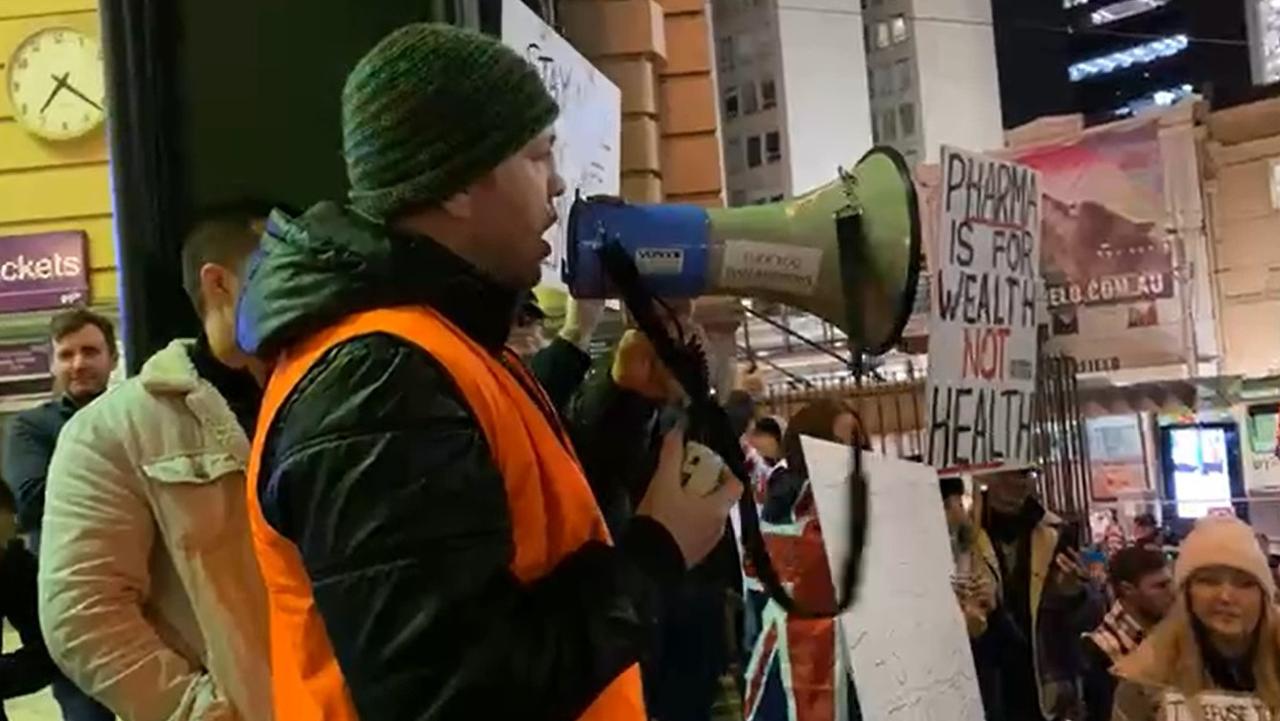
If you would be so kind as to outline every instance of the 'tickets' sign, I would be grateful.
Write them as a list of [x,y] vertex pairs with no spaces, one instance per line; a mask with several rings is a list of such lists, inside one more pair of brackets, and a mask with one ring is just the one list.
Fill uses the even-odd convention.
[[11,236],[0,236],[0,312],[16,312],[49,309],[80,304],[87,299],[88,289],[87,265],[85,254],[86,237],[82,231],[60,231],[47,233]]
[[1040,274],[1041,191],[1039,173],[1027,167],[943,147],[939,234],[932,291],[927,402],[929,415],[927,446],[929,463],[943,473],[1025,466],[1029,462],[1037,359],[1037,298]]

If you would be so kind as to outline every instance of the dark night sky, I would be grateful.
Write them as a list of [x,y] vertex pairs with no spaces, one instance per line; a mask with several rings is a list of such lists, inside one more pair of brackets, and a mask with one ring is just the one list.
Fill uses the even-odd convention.
[[1067,23],[1061,0],[992,0],[1004,127],[1013,128],[1042,116],[1075,112],[1073,88],[1067,77],[1066,69],[1069,52],[1069,36],[1063,32],[1044,28],[1064,28]]

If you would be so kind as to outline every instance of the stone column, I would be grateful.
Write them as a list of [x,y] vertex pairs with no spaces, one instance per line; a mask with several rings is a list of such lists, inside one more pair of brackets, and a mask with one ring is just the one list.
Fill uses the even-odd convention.
[[660,126],[662,139],[663,192],[667,202],[695,203],[706,206],[724,206],[724,180],[719,133],[718,96],[714,77],[710,7],[705,0],[661,0],[665,14],[665,28],[668,50],[666,63],[660,70]]

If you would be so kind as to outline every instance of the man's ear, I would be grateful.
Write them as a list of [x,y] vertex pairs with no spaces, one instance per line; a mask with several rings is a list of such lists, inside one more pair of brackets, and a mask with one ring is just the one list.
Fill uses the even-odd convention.
[[202,297],[207,305],[208,300],[221,296],[231,295],[235,292],[231,284],[231,273],[225,268],[214,263],[206,263],[201,266],[200,273],[200,281]]
[[441,203],[441,208],[448,214],[456,218],[465,219],[471,218],[473,214],[473,209],[472,198],[469,192],[464,190],[459,192],[448,198]]

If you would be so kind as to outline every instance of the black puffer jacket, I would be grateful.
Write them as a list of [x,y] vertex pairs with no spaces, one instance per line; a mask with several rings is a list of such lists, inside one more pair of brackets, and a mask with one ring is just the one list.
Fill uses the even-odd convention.
[[[267,436],[258,488],[263,513],[275,529],[296,544],[312,582],[315,599],[357,710],[363,719],[574,719],[625,668],[641,659],[650,638],[660,588],[680,580],[684,562],[666,529],[646,518],[633,521],[614,547],[593,541],[569,557],[545,578],[526,586],[507,570],[514,552],[504,485],[483,434],[447,372],[427,353],[387,334],[355,337],[330,351],[304,377],[281,408]],[[352,312],[375,307],[420,304],[432,306],[495,354],[506,340],[518,295],[496,286],[454,255],[427,238],[398,237],[331,204],[321,204],[297,219],[274,215],[241,301],[239,328],[242,346],[265,357]]]

